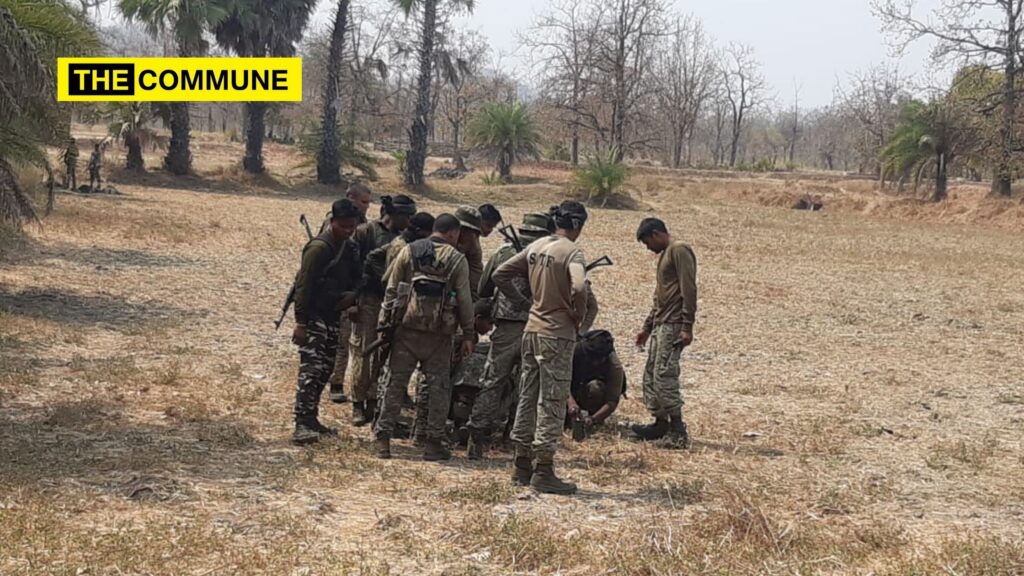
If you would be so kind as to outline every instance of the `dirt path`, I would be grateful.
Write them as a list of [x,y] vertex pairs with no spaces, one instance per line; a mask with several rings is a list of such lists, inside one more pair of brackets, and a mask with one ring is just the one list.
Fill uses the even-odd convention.
[[[1024,570],[1019,531],[1024,515],[1024,346],[1023,237],[1006,231],[873,220],[853,214],[803,213],[667,189],[648,199],[700,256],[701,306],[698,342],[684,360],[688,420],[700,444],[687,454],[630,444],[609,433],[564,450],[563,469],[584,488],[579,498],[538,497],[507,486],[507,453],[485,463],[425,464],[406,446],[391,463],[371,458],[368,431],[344,427],[342,439],[306,450],[287,444],[296,358],[286,333],[271,329],[304,238],[296,216],[323,214],[329,199],[268,193],[238,195],[225,188],[201,192],[125,184],[119,197],[62,197],[59,211],[25,249],[0,261],[0,550],[0,573],[154,573],[181,574],[248,573],[672,573],[936,571],[944,566]],[[610,255],[618,266],[594,274],[603,325],[616,334],[632,387],[622,418],[644,418],[639,383],[643,357],[628,345],[650,301],[653,261],[632,238],[640,213],[597,211],[583,238],[587,256]],[[506,210],[509,220],[550,201],[547,190]],[[328,405],[328,419],[344,422],[349,411]]]

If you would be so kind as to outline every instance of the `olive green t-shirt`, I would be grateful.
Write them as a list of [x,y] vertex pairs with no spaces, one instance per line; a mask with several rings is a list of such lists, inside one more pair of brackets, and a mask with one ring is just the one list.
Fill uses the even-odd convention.
[[696,279],[697,267],[695,254],[689,246],[680,241],[673,241],[671,245],[659,255],[655,290],[652,309],[645,323],[646,330],[650,331],[658,324],[680,324],[692,331],[697,309],[697,290]]

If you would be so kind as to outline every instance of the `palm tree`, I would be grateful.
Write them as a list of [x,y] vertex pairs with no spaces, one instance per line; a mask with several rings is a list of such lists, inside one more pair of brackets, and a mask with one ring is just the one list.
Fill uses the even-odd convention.
[[599,153],[589,157],[585,165],[578,168],[575,173],[576,184],[578,189],[587,194],[588,205],[597,199],[602,200],[602,209],[606,205],[608,200],[625,182],[628,177],[628,169],[616,156],[614,149],[603,153]]
[[949,164],[954,160],[956,146],[964,139],[955,126],[950,111],[942,103],[936,102],[928,104],[913,100],[901,110],[898,123],[890,139],[880,154],[883,181],[897,179],[900,191],[907,178],[911,178],[916,188],[929,168],[933,169],[935,185],[932,200],[939,202],[946,200]]
[[114,119],[109,128],[109,133],[120,140],[126,148],[126,169],[138,171],[144,170],[144,159],[142,151],[145,144],[157,138],[155,132],[148,126],[154,118],[152,105],[145,102],[114,102],[105,107],[104,114]]
[[540,136],[533,121],[525,107],[520,103],[500,103],[487,104],[480,113],[472,119],[467,129],[467,138],[471,145],[492,155],[496,161],[496,168],[502,181],[510,183],[512,179],[511,168],[514,162],[523,156],[539,157]]
[[[209,47],[203,35],[205,31],[212,29],[227,17],[230,7],[229,0],[119,0],[118,7],[126,18],[144,23],[149,33],[155,36],[168,30],[173,32],[179,56],[185,57],[205,55]],[[170,106],[170,122],[171,138],[164,164],[167,169],[178,176],[188,173],[191,169],[189,106],[187,102],[172,102]]]
[[[436,18],[439,0],[394,0],[408,17],[416,7],[422,5],[423,18],[422,30],[418,52],[419,68],[417,84],[417,97],[411,126],[409,130],[410,147],[406,155],[404,170],[406,185],[415,186],[422,184],[427,153],[428,121],[431,111],[431,94],[432,66],[434,59],[434,45],[437,28]],[[472,12],[476,0],[450,0],[457,6]]]
[[336,185],[341,182],[340,171],[339,137],[337,127],[340,104],[339,89],[343,52],[349,5],[349,0],[338,0],[331,36],[327,64],[327,74],[324,92],[323,112],[321,125],[322,137],[317,155],[317,180],[322,184]]
[[79,10],[63,0],[0,0],[0,220],[19,228],[23,222],[36,220],[36,214],[28,197],[20,185],[17,170],[28,165],[40,167],[53,177],[44,145],[63,146],[69,139],[69,117],[61,112],[55,99],[55,69],[57,56],[86,54],[100,49],[100,43],[93,27]]
[[[295,55],[295,45],[301,38],[316,2],[312,0],[254,0],[244,6],[233,6],[228,16],[212,29],[219,45],[242,57],[287,57]],[[259,174],[265,171],[262,155],[262,151],[266,128],[265,118],[268,105],[263,102],[249,102],[246,106],[246,148],[243,164],[244,169],[251,173]]]

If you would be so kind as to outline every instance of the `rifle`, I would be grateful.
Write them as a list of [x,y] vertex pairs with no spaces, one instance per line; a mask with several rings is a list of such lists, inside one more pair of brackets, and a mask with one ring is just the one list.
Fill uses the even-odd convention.
[[606,255],[605,255],[590,263],[585,266],[585,271],[589,272],[599,267],[612,266],[614,265],[613,261]]
[[[296,285],[294,281],[287,296],[279,317],[274,323],[275,327],[275,331],[279,329],[285,318],[290,308],[294,302],[296,290]],[[308,241],[313,240],[312,230],[304,213],[299,217],[299,221],[305,228],[307,235]]]
[[368,358],[380,349],[390,345],[393,341],[395,333],[405,313],[412,290],[412,285],[400,281],[395,299],[383,304],[383,308],[385,321],[375,330],[381,335],[363,351],[363,357]]
[[508,241],[513,245],[517,252],[521,252],[523,248],[522,244],[514,225],[508,224],[498,229],[498,232]]

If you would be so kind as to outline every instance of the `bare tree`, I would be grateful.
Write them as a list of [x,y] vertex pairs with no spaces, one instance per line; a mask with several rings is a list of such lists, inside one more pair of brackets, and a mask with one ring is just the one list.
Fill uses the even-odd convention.
[[837,85],[835,97],[839,107],[847,114],[854,118],[859,128],[859,171],[864,172],[870,166],[881,179],[881,172],[878,162],[878,154],[889,138],[895,126],[901,105],[908,97],[906,89],[907,81],[895,66],[883,64],[874,66],[865,71],[856,72],[851,75],[847,86]]
[[686,164],[691,164],[694,131],[700,112],[714,87],[717,71],[717,61],[715,51],[699,20],[692,16],[676,17],[665,45],[659,47],[653,76],[660,121],[668,130],[669,160],[673,168],[677,168],[682,164],[684,148],[686,149]]
[[1018,94],[1017,79],[1021,69],[1021,38],[1024,33],[1024,0],[944,0],[927,21],[915,16],[913,0],[874,0],[873,7],[888,31],[894,35],[897,48],[901,50],[920,38],[931,38],[937,41],[931,56],[935,62],[952,62],[961,67],[968,64],[983,65],[1001,71],[1003,75],[1000,104],[1002,120],[999,132],[999,145],[992,182],[993,194],[1007,196],[1011,194],[1013,154],[1016,150],[1015,137]]
[[729,47],[723,83],[727,100],[729,104],[730,135],[729,152],[729,166],[734,168],[737,158],[737,153],[744,127],[744,122],[748,113],[761,103],[767,85],[759,70],[760,66],[754,57],[753,49],[747,46],[734,44]]
[[785,142],[787,159],[788,163],[791,165],[795,164],[795,159],[796,149],[802,133],[800,102],[800,96],[801,86],[794,81],[794,97],[791,110],[787,112],[783,112],[780,118],[780,132]]

